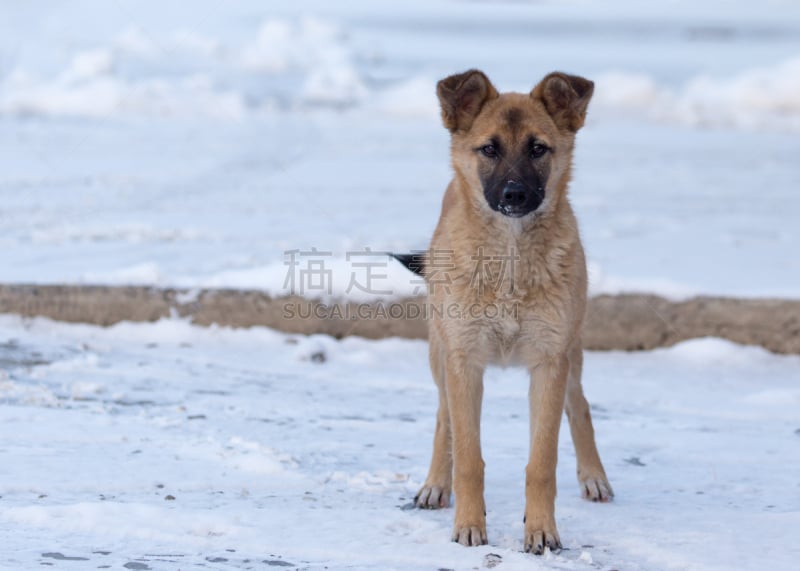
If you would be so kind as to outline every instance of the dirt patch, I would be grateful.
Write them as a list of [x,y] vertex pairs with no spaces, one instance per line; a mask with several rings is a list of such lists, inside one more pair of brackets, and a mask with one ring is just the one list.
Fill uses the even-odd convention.
[[[234,327],[266,326],[285,332],[302,334],[323,333],[338,337],[356,335],[368,338],[400,337],[426,338],[427,328],[419,298],[366,306],[352,303],[324,304],[295,297],[274,298],[262,292],[241,290],[188,290],[129,287],[46,285],[23,285],[0,285],[0,313],[48,317],[55,320],[108,326],[123,321],[152,321],[171,316],[189,317],[197,325],[217,324]],[[643,350],[672,345],[686,339],[710,336],[721,337],[741,344],[758,345],[774,352],[800,354],[800,301],[793,300],[699,297],[680,302],[673,302],[657,296],[632,294],[612,296],[605,295],[592,298],[589,303],[584,338],[586,348],[594,350]]]
[[800,353],[800,301],[771,299],[743,299],[708,297],[698,297],[682,302],[673,302],[656,296],[642,295],[629,295],[607,296],[592,297],[588,307],[585,335],[585,347],[597,350],[640,350],[672,345],[687,339],[710,336],[723,338],[746,345],[758,345],[776,353]]

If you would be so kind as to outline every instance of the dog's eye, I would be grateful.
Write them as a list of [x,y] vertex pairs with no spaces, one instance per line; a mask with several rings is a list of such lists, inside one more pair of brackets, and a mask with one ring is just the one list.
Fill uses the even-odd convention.
[[531,149],[530,154],[532,158],[538,158],[542,156],[549,150],[548,147],[542,144],[535,144]]
[[489,158],[497,158],[498,155],[496,147],[490,144],[484,146],[480,148],[480,152],[485,156]]

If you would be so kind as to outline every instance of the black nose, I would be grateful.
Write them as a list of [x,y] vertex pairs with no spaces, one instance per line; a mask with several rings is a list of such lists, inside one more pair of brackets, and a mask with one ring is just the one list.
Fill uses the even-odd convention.
[[513,180],[509,180],[503,190],[502,195],[502,201],[504,205],[511,206],[520,206],[524,204],[527,198],[527,192],[526,187],[522,184]]

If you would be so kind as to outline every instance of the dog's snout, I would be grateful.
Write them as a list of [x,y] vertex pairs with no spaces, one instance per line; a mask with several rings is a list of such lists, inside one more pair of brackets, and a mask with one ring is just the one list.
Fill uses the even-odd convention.
[[520,206],[524,204],[527,198],[527,191],[524,185],[513,180],[508,180],[503,190],[502,195],[502,200],[505,205],[510,206]]
[[528,180],[524,182],[512,179],[506,179],[493,194],[487,195],[487,199],[494,210],[511,217],[521,217],[535,210],[542,204],[544,197],[544,190],[537,180],[533,181]]

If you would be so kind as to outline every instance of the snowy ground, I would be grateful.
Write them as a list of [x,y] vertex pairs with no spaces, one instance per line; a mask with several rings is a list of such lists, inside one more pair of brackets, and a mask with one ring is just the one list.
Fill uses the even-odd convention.
[[796,533],[800,527],[800,383],[800,357],[782,357],[708,338],[649,353],[587,353],[585,386],[593,407],[599,447],[618,498],[611,504],[592,504],[580,499],[568,429],[562,430],[558,476],[557,520],[566,550],[542,559],[522,553],[523,470],[527,451],[526,379],[520,370],[489,370],[483,414],[490,546],[469,549],[450,543],[452,509],[436,512],[407,509],[425,476],[433,431],[436,393],[428,372],[426,344],[419,341],[299,338],[262,329],[238,330],[193,327],[181,321],[118,325],[109,329],[0,316],[0,494],[0,567],[11,569],[83,569],[103,567],[137,569],[263,569],[288,564],[307,569],[476,569],[499,555],[499,569],[736,570],[791,571],[800,559]]
[[[677,296],[704,293],[749,296],[800,296],[799,230],[800,208],[800,6],[795,2],[543,2],[411,1],[378,6],[373,2],[240,2],[224,5],[208,0],[192,2],[192,9],[162,2],[40,1],[9,6],[0,22],[0,264],[5,282],[141,283],[163,285],[256,287],[281,294],[285,280],[284,252],[291,249],[331,251],[336,293],[346,288],[353,268],[340,260],[349,251],[423,248],[428,244],[448,178],[447,135],[438,118],[434,89],[436,79],[470,67],[482,67],[502,90],[527,90],[546,73],[557,68],[594,78],[597,88],[586,128],[580,136],[572,196],[583,228],[595,292],[634,290]],[[392,266],[387,284],[397,293],[409,293],[407,274]]]

